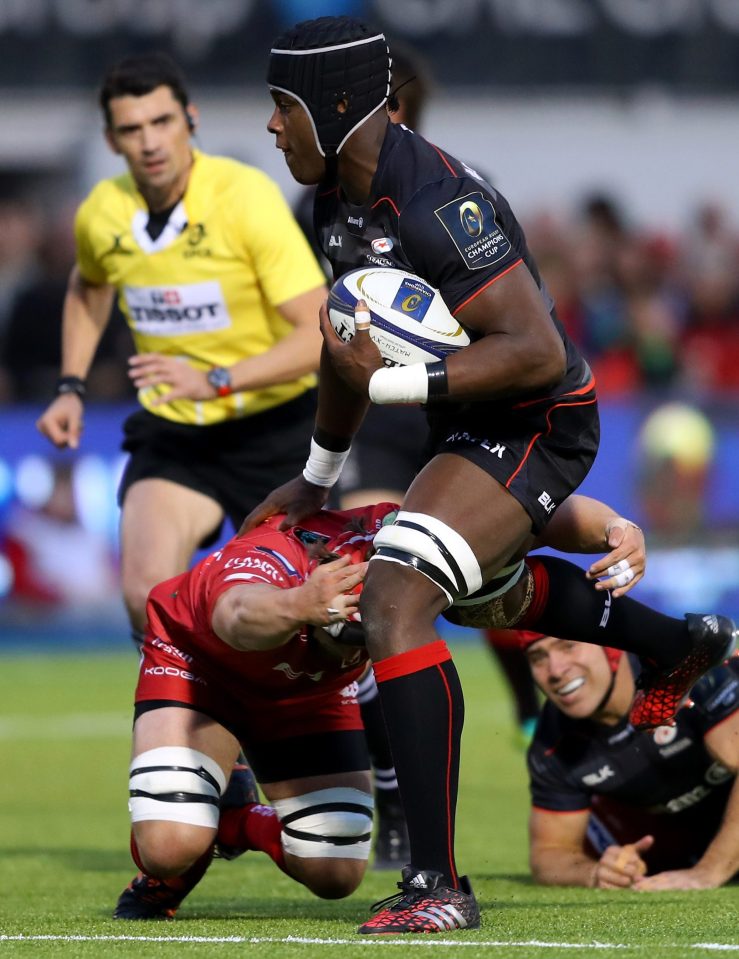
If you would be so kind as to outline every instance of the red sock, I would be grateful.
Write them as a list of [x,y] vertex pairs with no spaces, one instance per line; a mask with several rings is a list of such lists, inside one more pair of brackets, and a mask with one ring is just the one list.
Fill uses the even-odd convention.
[[143,872],[144,868],[142,864],[138,848],[136,841],[134,837],[133,832],[131,832],[130,841],[130,851],[134,862],[139,869]]
[[228,847],[265,852],[281,870],[286,872],[284,854],[281,843],[282,827],[275,811],[271,806],[253,803],[243,807],[231,808],[221,811],[217,841]]

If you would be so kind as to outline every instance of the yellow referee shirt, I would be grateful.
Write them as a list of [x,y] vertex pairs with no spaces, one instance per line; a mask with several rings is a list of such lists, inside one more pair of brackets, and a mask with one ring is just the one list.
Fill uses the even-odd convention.
[[[111,284],[118,290],[118,302],[129,323],[138,353],[155,352],[179,357],[199,369],[232,365],[242,359],[264,353],[292,330],[275,307],[324,283],[324,277],[278,186],[262,171],[230,159],[194,152],[194,162],[184,198],[173,211],[163,233],[153,242],[146,231],[149,212],[130,174],[100,182],[78,209],[75,225],[78,267],[84,279],[93,285]],[[179,423],[209,424],[260,412],[288,401],[316,384],[312,373],[289,383],[205,401],[180,400],[151,409],[151,400],[168,387],[140,390],[139,401],[152,412]]]

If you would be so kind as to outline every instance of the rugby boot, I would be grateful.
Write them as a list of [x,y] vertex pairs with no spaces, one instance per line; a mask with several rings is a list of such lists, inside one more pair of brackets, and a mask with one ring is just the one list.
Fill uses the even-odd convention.
[[419,871],[408,865],[402,868],[402,881],[397,883],[400,893],[374,904],[372,908],[376,915],[358,928],[358,933],[376,935],[449,932],[464,929],[477,929],[480,925],[479,908],[467,877],[460,877],[460,889],[453,889],[443,885],[443,874],[435,871]]
[[389,790],[379,789],[375,791],[375,808],[377,816],[377,828],[374,849],[373,869],[378,870],[399,870],[410,858],[410,846],[404,812],[398,789]]
[[[242,753],[234,765],[229,782],[220,800],[220,810],[242,808],[248,805],[260,803],[258,787],[254,776]],[[214,851],[214,858],[232,860],[243,854],[247,850],[225,845],[216,840]]]
[[113,919],[140,920],[169,920],[174,918],[177,909],[182,901],[197,883],[202,875],[197,876],[194,882],[188,882],[185,877],[178,877],[165,880],[158,880],[139,872],[121,894],[113,914]]
[[686,614],[687,628],[692,641],[692,650],[684,659],[670,667],[659,667],[652,664],[645,665],[636,681],[637,691],[631,708],[629,720],[636,729],[648,729],[666,725],[674,725],[676,713],[686,700],[692,687],[703,674],[729,657],[734,647],[737,631],[734,622],[729,618],[719,615]]

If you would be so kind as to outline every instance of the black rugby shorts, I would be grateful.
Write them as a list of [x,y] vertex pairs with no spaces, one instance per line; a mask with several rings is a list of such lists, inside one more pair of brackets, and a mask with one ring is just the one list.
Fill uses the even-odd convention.
[[434,411],[430,414],[431,434],[429,449],[432,456],[442,453],[454,453],[473,462],[498,481],[520,502],[531,518],[533,533],[539,534],[559,506],[581,484],[591,467],[598,449],[600,433],[596,394],[592,390],[583,394],[572,394],[538,401],[507,405],[482,403],[456,407],[448,412]]
[[[165,479],[202,493],[219,503],[237,531],[247,514],[274,489],[302,472],[308,455],[315,417],[316,401],[315,391],[311,390],[286,403],[256,415],[205,426],[174,423],[141,409],[125,419],[122,449],[131,454],[118,489],[118,504],[122,504],[129,487],[139,480],[151,478]],[[219,529],[201,545],[207,547],[218,539]]]

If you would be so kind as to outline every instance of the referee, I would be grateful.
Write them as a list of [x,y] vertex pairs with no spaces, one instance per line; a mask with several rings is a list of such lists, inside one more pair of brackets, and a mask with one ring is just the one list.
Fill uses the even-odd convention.
[[238,529],[243,517],[276,485],[293,476],[304,464],[314,417],[315,374],[322,344],[316,315],[325,295],[324,277],[276,184],[261,171],[230,159],[206,155],[191,146],[199,118],[177,64],[161,53],[128,58],[110,68],[103,80],[100,96],[107,145],[127,162],[126,174],[97,183],[76,215],[76,263],[69,280],[62,321],[62,365],[56,396],[37,422],[38,429],[58,447],[78,448],[82,435],[86,377],[116,297],[133,335],[136,351],[129,369],[142,408],[125,420],[123,448],[130,456],[120,487],[122,589],[135,640],[139,641],[144,627],[146,598],[153,585],[186,570],[196,549],[214,542],[227,515]]

